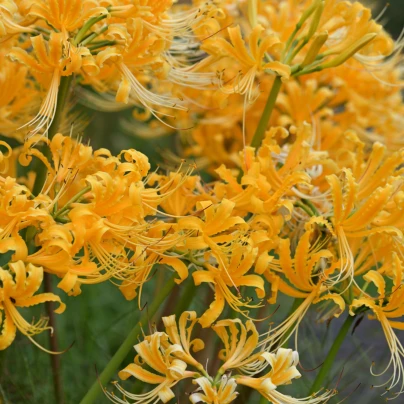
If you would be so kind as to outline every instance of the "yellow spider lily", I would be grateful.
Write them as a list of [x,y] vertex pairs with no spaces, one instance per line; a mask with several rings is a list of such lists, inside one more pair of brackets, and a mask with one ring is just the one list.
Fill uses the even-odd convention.
[[[197,339],[191,340],[192,331],[196,322],[196,312],[185,312],[181,315],[178,329],[175,320],[175,316],[170,316],[162,319],[166,328],[166,333],[156,331],[134,347],[137,353],[135,361],[119,372],[119,376],[123,381],[132,376],[139,380],[148,384],[157,385],[154,389],[147,393],[141,394],[133,394],[126,391],[118,384],[115,384],[119,391],[123,393],[125,397],[130,398],[135,403],[140,403],[144,404],[161,401],[165,403],[171,400],[175,396],[172,388],[180,381],[184,379],[198,377],[198,372],[187,370],[188,365],[194,366],[203,370],[202,365],[197,362],[192,356],[191,349],[195,352],[203,349],[204,345],[202,341]],[[107,396],[115,403],[123,403],[128,402],[117,397],[113,394],[106,391]],[[151,368],[153,372],[146,369],[146,365]]]
[[63,33],[66,38],[67,38],[69,32],[73,32],[80,28],[91,18],[106,15],[108,12],[106,8],[98,6],[100,2],[97,0],[45,0],[41,0],[32,4],[28,14],[29,16],[33,16],[41,19],[45,21],[50,25]]
[[[313,78],[302,83],[295,81],[289,81],[284,84],[284,91],[278,96],[277,105],[283,114],[279,119],[280,124],[284,127],[291,124],[299,127],[305,122],[307,122],[319,125],[321,119],[327,118],[332,115],[332,110],[328,105],[335,95],[333,90],[328,87],[322,87],[318,81]],[[316,138],[312,138],[309,142],[317,146],[322,139]],[[314,130],[313,135],[317,135]]]
[[148,233],[142,224],[136,231],[136,226],[131,227],[133,239],[126,242],[114,225],[96,215],[84,206],[75,208],[69,213],[70,223],[63,226],[59,225],[50,226],[40,234],[38,239],[42,248],[27,258],[31,262],[45,267],[51,272],[64,277],[59,286],[67,292],[79,293],[79,285],[99,283],[112,278],[124,281],[120,289],[129,300],[137,295],[136,290],[144,284],[148,280],[154,264],[159,263],[173,268],[179,275],[178,284],[188,277],[188,270],[184,263],[175,257],[161,256],[158,250],[166,251],[174,246],[179,238],[175,236],[165,247],[159,243],[167,242],[162,234],[165,226],[168,230],[172,226],[165,224],[156,226],[161,229],[154,238],[152,233],[153,225]]
[[46,96],[36,117],[22,126],[34,126],[28,137],[31,137],[44,130],[45,134],[53,121],[56,112],[57,102],[60,80],[61,76],[69,76],[82,70],[94,73],[95,63],[91,54],[87,48],[81,47],[77,48],[70,42],[66,44],[64,34],[60,32],[51,32],[48,42],[45,40],[42,34],[31,37],[31,43],[35,57],[30,54],[25,50],[19,47],[13,47],[9,53],[11,59],[27,66],[34,71],[44,74],[48,74],[49,78],[49,87]]
[[275,55],[281,46],[280,40],[273,34],[267,36],[263,34],[265,29],[258,24],[252,31],[248,38],[248,48],[242,37],[241,30],[239,26],[232,28],[228,28],[228,32],[231,44],[223,38],[212,38],[204,42],[203,49],[216,58],[224,57],[228,57],[240,63],[240,74],[235,80],[233,86],[222,86],[221,89],[225,94],[237,93],[245,96],[247,101],[250,103],[254,102],[259,94],[255,81],[258,75],[266,70],[270,70],[287,79],[290,75],[290,67],[278,61],[269,61],[265,60],[268,54]]
[[247,226],[242,218],[234,215],[233,210],[236,204],[224,198],[220,204],[215,205],[209,201],[198,202],[196,206],[199,212],[203,213],[205,219],[203,220],[195,216],[189,216],[178,220],[178,225],[180,229],[189,230],[193,230],[195,236],[186,240],[185,247],[191,250],[202,250],[209,247],[214,251],[221,251],[220,244],[232,241],[234,237],[226,232],[234,228],[246,228]]
[[213,386],[210,380],[205,377],[201,377],[194,380],[193,379],[193,383],[198,385],[200,390],[202,390],[202,392],[197,391],[197,392],[191,394],[189,398],[191,403],[196,404],[196,403],[217,404],[229,404],[237,398],[238,393],[236,392],[237,384],[235,380],[223,375],[218,386]]
[[[220,352],[219,356],[224,362],[220,368],[218,374],[219,376],[228,371],[231,371],[234,379],[237,384],[247,386],[256,390],[267,399],[274,403],[282,402],[292,404],[301,402],[314,404],[328,401],[336,392],[334,391],[326,392],[317,396],[295,399],[276,390],[278,386],[289,384],[296,378],[300,378],[301,376],[296,367],[299,362],[299,356],[297,352],[290,349],[279,348],[275,353],[269,353],[265,351],[266,347],[260,347],[259,341],[260,337],[252,321],[247,321],[245,326],[239,319],[234,320],[222,320],[212,327],[221,339],[224,345],[224,349]],[[269,366],[272,368],[265,375],[259,376]]]
[[[171,198],[187,179],[191,171],[184,174],[177,173],[159,186],[149,187],[148,183],[155,185],[156,175],[147,176],[150,166],[147,157],[134,150],[124,150],[117,156],[113,156],[105,149],[94,151],[89,147],[57,133],[52,139],[41,139],[50,150],[52,161],[31,145],[40,138],[35,136],[25,143],[19,162],[27,166],[33,156],[39,158],[48,168],[49,175],[37,202],[29,201],[34,208],[39,203],[48,213],[50,220],[47,226],[37,235],[36,240],[40,248],[26,259],[33,264],[43,266],[46,270],[63,278],[58,286],[71,295],[80,293],[80,285],[98,283],[114,277],[122,282],[120,287],[126,298],[131,299],[138,295],[140,300],[143,283],[149,280],[153,265],[158,263],[166,265],[178,273],[180,282],[188,277],[188,268],[180,259],[164,253],[184,240],[194,230],[185,231],[178,229],[176,224],[162,221],[147,222],[144,217],[157,214],[159,205]],[[41,210],[36,208],[32,213],[40,214]],[[10,225],[4,229],[10,229],[5,236],[14,228]]]
[[[202,199],[202,196],[195,193],[195,190],[202,190],[203,189],[198,176],[193,176],[185,177],[179,173],[170,173],[169,176],[160,176],[157,180],[160,187],[166,186],[170,183],[170,187],[175,189],[175,192],[169,197],[164,199],[160,204],[166,213],[176,216],[185,216],[191,213],[196,204],[197,201]],[[150,179],[155,181],[155,178]]]
[[2,67],[0,77],[0,92],[2,96],[0,100],[0,132],[9,137],[15,137],[21,141],[22,132],[17,129],[30,120],[39,101],[40,92],[30,83],[28,76],[28,69],[24,66],[14,63],[6,56],[10,49],[0,50],[0,63]]
[[9,39],[15,34],[26,33],[32,33],[36,31],[32,28],[28,26],[30,18],[28,18],[24,15],[26,10],[24,6],[20,2],[16,2],[12,0],[5,0],[0,5],[0,43]]
[[345,310],[345,300],[338,294],[330,292],[327,283],[330,277],[340,268],[331,251],[323,248],[325,242],[318,239],[313,243],[313,228],[311,224],[309,229],[302,235],[296,247],[294,257],[292,253],[289,239],[280,239],[278,251],[279,260],[275,259],[268,262],[268,266],[261,267],[265,276],[271,283],[272,296],[269,300],[270,304],[276,302],[278,290],[291,297],[304,299],[300,306],[284,322],[267,332],[264,339],[260,344],[268,344],[274,347],[295,333],[295,343],[297,348],[298,336],[298,328],[300,323],[310,306],[317,303],[330,300],[337,305],[337,309],[332,312],[336,318]]
[[[192,383],[199,387],[189,395],[190,403],[229,404],[235,400],[239,394],[236,390],[239,384],[256,390],[267,399],[274,403],[296,403],[317,404],[328,401],[337,391],[327,391],[319,395],[298,399],[286,395],[277,391],[278,386],[290,384],[293,379],[301,377],[295,366],[299,363],[298,352],[281,348],[275,353],[268,353],[261,349],[257,352],[259,336],[252,321],[248,320],[246,324],[238,319],[219,321],[213,328],[224,344],[224,349],[220,351],[219,357],[223,362],[215,378],[211,377],[199,362],[194,358],[192,353],[202,350],[205,344],[199,339],[192,339],[192,332],[198,320],[195,312],[183,312],[177,326],[175,315],[163,318],[165,332],[154,331],[151,335],[145,336],[143,341],[134,346],[137,354],[135,361],[119,372],[120,379],[125,380],[132,376],[148,384],[158,385],[149,392],[142,394],[131,394],[116,383],[116,387],[125,396],[122,400],[112,393],[104,390],[105,394],[115,403],[127,403],[126,398],[131,399],[133,403],[150,403],[167,402],[175,397],[172,387],[184,379],[193,378]],[[267,367],[272,367],[265,375],[259,376]],[[188,370],[188,366],[194,367],[197,371]]]
[[[352,57],[360,58],[359,51],[374,56],[389,55],[393,46],[391,41],[382,34],[378,35],[383,28],[371,17],[371,10],[365,7],[358,2],[351,3],[338,0],[320,0],[307,3],[301,2],[301,14],[292,13],[297,25],[287,41],[283,53],[284,59],[290,62],[298,58],[302,68],[308,65],[308,69],[303,69],[304,73],[321,70],[340,65]],[[285,27],[290,33],[290,22],[283,27],[278,28],[281,36],[285,36]]]
[[177,324],[175,315],[163,317],[163,321],[167,335],[169,336],[171,342],[177,346],[176,355],[190,365],[203,370],[203,368],[200,363],[193,358],[191,351],[196,352],[204,349],[205,343],[200,339],[196,339],[190,340],[191,333],[197,321],[196,312],[188,311],[181,314]]
[[[378,295],[375,299],[368,295],[364,296],[360,296],[353,301],[350,307],[350,312],[353,316],[356,310],[365,307],[373,311],[375,318],[381,323],[391,355],[389,362],[383,371],[378,373],[373,370],[374,364],[372,364],[371,371],[372,375],[377,376],[383,375],[393,366],[393,373],[387,381],[377,387],[389,385],[386,392],[398,387],[398,391],[392,392],[393,399],[404,392],[404,348],[394,330],[404,330],[404,322],[398,321],[404,314],[403,265],[397,254],[393,253],[393,256],[386,266],[381,267],[378,271],[371,270],[362,277],[368,283],[373,283],[377,289]],[[387,287],[385,278],[386,274],[393,279],[393,283],[391,292],[387,293]]]
[[52,332],[52,328],[47,325],[47,319],[42,318],[35,323],[28,323],[21,315],[16,307],[27,307],[50,301],[59,302],[59,307],[54,311],[57,313],[63,313],[65,306],[57,295],[50,293],[35,294],[41,286],[43,278],[43,271],[42,267],[38,267],[31,264],[26,265],[21,261],[9,263],[9,270],[0,268],[0,279],[2,285],[0,289],[0,320],[2,324],[2,331],[0,335],[0,350],[6,349],[13,341],[15,337],[17,329],[31,340],[36,345],[46,352],[52,353],[39,345],[32,337],[48,329]]
[[[265,352],[265,347],[260,349],[259,341],[260,337],[252,321],[247,321],[245,326],[240,320],[222,320],[212,327],[224,344],[224,349],[220,352],[219,357],[225,363],[219,368],[218,377],[227,372],[231,371],[236,384],[247,386],[256,390],[271,402],[300,403],[298,402],[313,403],[327,402],[336,392],[335,391],[327,392],[317,396],[295,399],[292,397],[284,395],[276,390],[278,386],[292,383],[292,379],[302,377],[296,368],[299,361],[299,356],[297,352],[290,349],[279,348],[275,353],[271,353]],[[258,376],[270,365],[271,370],[262,376]]]
[[[172,389],[180,380],[194,376],[195,372],[187,371],[187,364],[183,361],[170,354],[170,344],[166,334],[156,332],[146,340],[134,346],[138,354],[136,362],[129,365],[118,374],[123,381],[132,376],[148,384],[157,385],[157,387],[147,393],[141,394],[133,394],[124,390],[117,383],[116,386],[127,398],[133,399],[133,403],[140,403],[145,404],[154,402],[158,399],[165,403],[169,401],[175,396]],[[116,397],[110,393],[107,393],[113,402],[118,403],[125,403],[125,401]],[[143,369],[140,363],[147,363],[156,373]]]
[[[199,88],[209,85],[214,78],[213,73],[197,72],[198,64],[185,67],[182,62],[177,62],[174,57],[169,55],[172,43],[172,35],[175,35],[175,26],[179,23],[178,19],[170,24],[170,28],[166,27],[169,32],[161,32],[163,20],[158,21],[161,25],[157,28],[141,18],[132,19],[127,31],[130,39],[126,48],[116,47],[109,47],[99,52],[96,57],[97,63],[101,68],[105,64],[115,64],[118,71],[121,76],[119,87],[116,94],[116,101],[120,102],[140,104],[157,119],[170,127],[169,123],[163,121],[161,116],[173,118],[171,110],[183,111],[187,113],[188,109],[181,97],[175,98],[170,96],[157,94],[151,91],[146,87],[153,84],[143,72],[147,69],[159,78],[166,79],[175,84],[186,87]],[[196,21],[184,19],[184,29],[189,29]],[[201,13],[205,19],[206,14]],[[162,55],[167,52],[167,56]]]
[[[377,165],[379,161],[371,159],[363,176],[361,181],[357,184],[350,169],[346,169],[342,170],[342,179],[340,179],[334,174],[326,178],[330,185],[333,204],[333,213],[330,219],[332,223],[332,229],[326,222],[325,224],[329,229],[337,238],[338,242],[339,254],[341,262],[341,273],[331,281],[337,283],[341,282],[346,279],[353,281],[354,271],[354,258],[348,242],[350,238],[361,238],[379,233],[386,233],[393,237],[402,238],[402,232],[384,217],[379,219],[384,209],[388,208],[389,201],[394,194],[395,190],[394,184],[386,183],[383,184],[383,178],[378,178],[389,165],[388,163],[376,173],[375,182],[368,177],[367,170],[371,173],[376,171],[373,162]],[[374,186],[365,183],[366,180],[370,181]],[[398,184],[401,184],[402,180],[397,180]],[[381,182],[383,186],[378,186]],[[362,197],[360,200],[358,194]]]
[[10,167],[10,162],[13,152],[12,148],[5,142],[1,141],[0,142],[0,147],[4,147],[6,149],[6,153],[3,153],[2,149],[1,151],[0,149],[0,174],[4,174],[8,172]]
[[[145,249],[143,248],[139,254],[134,254],[130,262],[133,267],[129,267],[127,273],[122,278],[124,279],[120,287],[121,291],[128,300],[137,296],[137,290],[139,289],[138,297],[139,303],[139,309],[141,306],[140,302],[144,283],[149,280],[153,265],[158,264],[165,265],[177,273],[179,278],[175,279],[175,282],[179,284],[185,280],[189,276],[188,267],[179,258],[153,253],[153,252],[145,254]],[[116,277],[120,279],[119,273]]]
[[[63,206],[88,185],[92,185],[93,191],[92,200],[95,204],[94,208],[101,215],[107,211],[111,213],[112,200],[122,191],[121,199],[126,201],[125,206],[135,205],[133,201],[137,195],[134,189],[139,187],[143,189],[145,185],[139,181],[149,173],[150,165],[146,156],[134,150],[123,150],[118,156],[114,156],[106,149],[93,150],[90,146],[86,146],[81,143],[80,139],[76,140],[58,133],[51,140],[38,136],[34,136],[25,142],[19,157],[19,162],[26,167],[32,160],[32,156],[38,158],[47,167],[48,175],[41,193],[54,198],[48,208],[52,208],[56,203]],[[33,146],[39,142],[44,143],[51,153],[51,159],[47,158],[42,152]],[[144,191],[143,199],[147,202],[156,205],[151,199],[150,191]],[[139,207],[133,206],[133,210],[139,215]],[[121,204],[116,212],[123,208]],[[132,195],[129,199],[128,192]],[[144,217],[144,211],[140,217]],[[153,188],[152,192],[157,193]],[[108,200],[105,193],[108,193]]]
[[[402,107],[401,100],[396,99],[399,95],[401,83],[398,73],[394,67],[385,66],[374,71],[372,76],[368,69],[364,70],[362,65],[357,60],[353,60],[339,68],[324,72],[335,80],[336,74],[338,77],[333,97],[329,101],[328,105],[332,107],[345,104],[345,108],[341,110],[331,118],[339,126],[349,129],[353,129],[366,144],[376,146],[376,141],[384,144],[389,152],[398,150],[403,146],[402,139],[400,139],[400,127],[397,118],[402,115]],[[341,149],[324,143],[324,149],[337,152]],[[335,137],[325,136],[323,131],[323,140],[332,141]],[[369,153],[362,153],[365,158]],[[356,178],[360,177],[354,172]]]
[[[31,193],[27,187],[18,183],[14,178],[10,177],[4,178],[0,176],[0,244],[3,240],[5,243],[10,236],[16,239],[22,239],[18,232],[30,226],[38,227],[39,223],[48,224],[52,223],[52,218],[46,210],[41,207],[39,201],[31,197]],[[25,259],[23,257],[18,259]]]
[[215,185],[215,192],[218,196],[225,197],[235,203],[236,211],[242,217],[248,212],[258,214],[265,214],[268,218],[270,215],[289,216],[281,213],[287,211],[290,215],[293,211],[293,200],[299,192],[298,187],[310,187],[310,176],[302,170],[306,164],[308,169],[316,163],[312,154],[309,158],[309,149],[305,141],[308,135],[308,126],[297,132],[298,138],[285,159],[282,160],[283,166],[277,170],[278,161],[274,154],[281,154],[279,147],[274,145],[272,137],[279,135],[287,136],[287,131],[282,128],[278,127],[270,130],[262,145],[258,150],[256,156],[254,148],[246,147],[243,153],[244,159],[243,170],[244,174],[239,184],[232,172],[224,166],[219,167],[216,172],[225,183],[219,183]]
[[[319,31],[327,31],[329,34],[329,39],[326,44],[328,48],[324,53],[326,55],[340,55],[347,49],[362,38],[370,34],[379,34],[382,28],[372,17],[370,9],[357,2],[352,3],[336,0],[326,0],[324,10],[318,28]],[[374,44],[367,45],[369,46],[361,51],[365,53],[372,53],[372,47],[376,46],[376,52],[380,52],[379,55],[383,53],[388,56],[393,45],[391,40],[387,38],[381,38],[384,43],[377,44],[379,37]],[[377,49],[378,45],[381,48]]]
[[327,391],[321,394],[302,398],[295,398],[286,395],[278,391],[276,387],[291,383],[293,379],[302,377],[296,367],[299,362],[299,357],[297,352],[290,349],[279,348],[276,353],[271,353],[265,352],[261,354],[260,359],[272,368],[268,373],[261,377],[239,376],[235,377],[237,384],[247,386],[256,390],[264,397],[272,403],[280,403],[297,404],[299,403],[314,404],[326,402],[337,393],[334,391]]
[[[47,167],[47,177],[45,182],[40,193],[48,196],[53,199],[47,204],[48,209],[52,209],[56,205],[63,205],[67,202],[85,186],[82,181],[76,181],[78,174],[94,164],[92,148],[82,145],[80,141],[76,141],[59,133],[50,140],[40,135],[33,136],[26,140],[19,156],[20,165],[27,166],[31,163],[33,156],[38,159]],[[51,158],[45,156],[43,152],[34,147],[38,142],[43,143],[45,147],[50,151]]]
[[220,351],[219,358],[224,362],[219,369],[219,375],[223,374],[228,371],[235,370],[246,374],[255,373],[255,368],[251,369],[250,364],[262,354],[260,353],[253,355],[254,352],[257,348],[259,340],[259,335],[252,320],[248,320],[245,326],[240,319],[235,319],[233,320],[222,320],[213,325],[212,328],[220,338],[224,345],[224,349]]
[[[265,294],[264,283],[263,278],[255,274],[247,274],[254,264],[256,259],[258,250],[247,246],[238,245],[233,245],[233,251],[230,257],[224,255],[212,253],[213,257],[218,261],[217,267],[209,263],[204,264],[207,270],[197,270],[192,274],[196,286],[202,283],[212,283],[215,291],[215,299],[199,320],[200,324],[204,327],[210,326],[221,314],[227,302],[232,309],[248,317],[248,309],[253,308],[258,308],[260,304],[255,304],[243,299],[239,288],[243,286],[254,287],[258,297],[263,298]],[[236,294],[231,291],[231,287],[236,289]]]

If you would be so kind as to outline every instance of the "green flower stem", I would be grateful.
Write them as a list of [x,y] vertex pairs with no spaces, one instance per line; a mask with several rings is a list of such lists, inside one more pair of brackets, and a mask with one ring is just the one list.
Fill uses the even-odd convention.
[[320,216],[320,214],[316,207],[315,206],[310,200],[306,199],[302,199],[302,203],[307,204],[305,205],[309,206],[312,211],[314,215],[315,216]]
[[[54,118],[48,130],[48,138],[51,140],[58,131],[62,118],[64,109],[68,96],[69,91],[73,77],[73,75],[68,76],[63,76],[60,81],[58,92],[56,109]],[[36,173],[36,177],[33,189],[33,194],[38,195],[42,189],[43,185],[46,181],[47,169],[45,165],[42,162],[38,161],[38,163],[34,170]],[[49,157],[49,148],[45,146],[43,152],[46,157]]]
[[57,104],[54,118],[52,123],[48,131],[48,139],[52,139],[59,129],[60,124],[62,119],[63,113],[68,97],[69,92],[73,78],[73,74],[68,76],[62,76],[60,82],[58,91]]
[[200,267],[206,267],[204,262],[200,261],[193,257],[192,253],[189,253],[183,258],[194,264],[195,266]]
[[296,201],[294,204],[295,207],[298,207],[305,211],[310,217],[311,217],[315,216],[313,210],[312,212],[311,208],[306,205],[302,202],[300,201]]
[[[370,282],[365,282],[361,290],[361,293],[359,298],[362,298],[370,284]],[[353,300],[352,298],[351,302],[352,304],[352,300]]]
[[[90,34],[86,37],[83,40],[80,45],[82,46],[86,46],[91,43],[92,43],[93,40],[106,31],[107,31],[108,27],[109,26],[103,26],[98,32],[94,32]],[[107,42],[112,42],[110,41],[106,41]],[[106,42],[104,41],[102,41],[102,42]]]
[[185,255],[183,251],[178,250],[174,248],[171,248],[170,251],[175,253],[178,254],[180,259],[189,261],[189,262],[194,264],[197,267],[205,267],[205,263],[194,258],[192,254],[190,253],[186,254]]
[[81,197],[92,189],[93,188],[89,185],[83,189],[68,201],[63,208],[62,208],[56,212],[55,211],[54,217],[56,218],[63,215],[71,206],[71,204],[79,200]]
[[294,204],[295,207],[298,207],[302,209],[311,217],[313,217],[320,216],[320,215],[317,209],[314,205],[313,203],[306,199],[302,199],[301,201],[296,201]]
[[[288,39],[284,48],[284,50],[282,53],[282,61],[287,60],[289,59],[290,55],[294,48],[294,45],[296,45],[297,41],[295,41],[295,38],[298,32],[301,28],[301,25],[297,24],[295,28],[291,35]],[[292,49],[288,49],[291,47],[292,45]]]
[[141,327],[148,323],[149,319],[155,315],[157,311],[161,308],[163,303],[176,284],[174,281],[174,275],[170,279],[165,285],[162,290],[157,293],[153,302],[144,311],[139,321],[130,332],[120,347],[116,352],[98,378],[93,384],[79,404],[91,404],[96,402],[97,398],[102,391],[101,386],[99,385],[104,385],[109,382],[116,372],[121,364],[133,347],[138,341],[139,334],[141,333]]
[[304,39],[297,47],[293,49],[292,53],[289,56],[287,60],[288,63],[292,63],[293,60],[296,56],[302,49],[306,44],[307,46],[308,40],[306,39]]
[[279,93],[282,85],[281,77],[277,76],[274,82],[266,104],[262,115],[255,133],[251,143],[252,147],[256,148],[260,146],[265,135],[266,130],[274,107]]
[[329,372],[335,361],[335,359],[344,340],[356,317],[348,315],[348,316],[341,328],[321,368],[314,382],[310,391],[310,394],[314,394],[322,388],[325,380]]
[[261,396],[259,403],[260,404],[268,404],[268,400],[263,396]]
[[73,41],[73,45],[78,46],[86,36],[88,30],[94,25],[100,21],[108,17],[107,16],[106,14],[96,17],[94,17],[88,20],[82,27],[77,34]]
[[88,48],[90,51],[94,51],[99,49],[103,47],[109,46],[113,46],[117,44],[117,42],[115,41],[111,41],[105,40],[107,41],[100,41],[100,42],[96,44],[92,44],[88,46]]

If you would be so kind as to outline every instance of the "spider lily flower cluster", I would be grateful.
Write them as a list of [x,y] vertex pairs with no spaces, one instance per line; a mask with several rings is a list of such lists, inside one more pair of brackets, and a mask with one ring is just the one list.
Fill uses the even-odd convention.
[[270,125],[288,127],[292,125],[301,126],[305,121],[313,125],[313,132],[309,141],[320,150],[332,150],[337,153],[345,139],[344,133],[349,129],[354,129],[357,135],[365,144],[370,145],[377,141],[384,143],[391,151],[403,147],[402,116],[404,109],[401,95],[402,79],[399,68],[403,43],[402,36],[395,42],[384,32],[380,24],[371,17],[370,10],[357,2],[327,0],[317,1],[252,1],[229,2],[221,7],[230,15],[221,21],[222,30],[203,42],[202,47],[207,53],[211,67],[221,79],[221,88],[209,99],[207,92],[200,96],[200,102],[208,107],[186,137],[182,136],[184,153],[200,157],[197,164],[211,170],[222,163],[229,167],[236,166],[240,149],[252,140],[268,98],[268,94],[276,77],[280,77],[283,84],[270,120]]
[[[0,140],[0,350],[11,345],[18,330],[37,345],[34,335],[53,328],[45,317],[31,324],[23,318],[19,308],[52,301],[60,304],[56,312],[64,312],[63,293],[77,296],[90,285],[109,281],[118,287],[127,300],[137,299],[141,309],[144,285],[157,273],[173,272],[176,283],[192,282],[200,292],[213,291],[201,313],[185,312],[177,325],[174,316],[164,317],[166,332],[155,331],[135,347],[138,359],[119,374],[124,379],[132,376],[157,387],[142,395],[120,391],[137,403],[170,401],[176,384],[190,378],[197,388],[190,396],[191,402],[230,403],[236,399],[239,386],[251,387],[271,402],[326,402],[335,392],[330,390],[300,400],[285,396],[276,389],[299,376],[296,353],[279,347],[294,335],[297,350],[299,325],[315,304],[320,310],[319,321],[369,312],[370,318],[380,322],[392,358],[380,373],[371,367],[373,376],[389,374],[386,389],[392,399],[404,392],[404,351],[398,335],[403,329],[404,161],[400,64],[403,37],[394,42],[361,3],[337,0],[196,1],[191,5],[173,5],[171,1],[72,1],[46,0],[30,2],[9,0],[0,4],[0,134],[18,139],[22,144],[14,149]],[[177,167],[153,171],[146,155],[130,147],[115,156],[105,149],[94,150],[83,143],[73,127],[86,126],[84,121],[69,128],[77,101],[105,110],[133,107],[133,117],[125,122],[125,128],[146,137],[170,133],[180,136],[178,154],[168,154]],[[203,349],[202,340],[191,340],[190,334],[197,322],[205,329],[213,328],[225,345],[217,375],[212,377],[191,351]],[[254,323],[267,308],[278,303],[280,294],[299,299],[296,310],[258,336]],[[44,276],[57,276],[59,293],[39,292]],[[213,180],[206,184],[195,170],[207,169]],[[244,320],[220,320],[230,310]],[[17,176],[17,167],[26,167],[24,177]],[[107,392],[114,402],[124,401]]]
[[[174,386],[190,378],[195,386],[189,397],[190,403],[203,403],[212,404],[233,402],[238,396],[237,388],[244,386],[257,391],[265,398],[274,403],[282,402],[293,403],[325,403],[336,394],[336,389],[313,395],[309,397],[295,399],[278,391],[279,386],[290,384],[301,375],[297,368],[299,361],[298,353],[290,349],[280,348],[274,353],[269,353],[264,350],[256,350],[259,336],[253,322],[249,319],[245,324],[239,319],[218,321],[212,328],[222,342],[224,347],[218,355],[222,364],[213,378],[204,366],[194,358],[195,354],[204,349],[205,345],[201,339],[192,339],[192,332],[198,320],[195,312],[183,312],[177,326],[175,315],[163,317],[165,332],[154,331],[134,347],[137,353],[134,362],[119,372],[119,377],[123,380],[133,377],[143,382],[157,386],[152,390],[142,394],[133,394],[123,389],[118,383],[114,383],[116,388],[123,394],[125,399],[129,399],[134,403],[168,402],[175,397]],[[105,389],[105,393],[115,404],[128,402]]]
[[[29,3],[25,1],[6,1],[0,7],[0,40],[2,44],[1,55],[16,63],[5,62],[4,76],[5,110],[12,108],[8,103],[28,104],[32,97],[36,102],[36,108],[31,105],[24,115],[21,126],[14,120],[10,122],[7,114],[2,125],[4,134],[28,138],[37,134],[46,135],[55,117],[62,79],[68,81],[73,79],[86,89],[82,94],[87,94],[91,89],[104,94],[115,94],[117,102],[135,105],[146,110],[160,120],[165,116],[172,116],[172,110],[187,111],[187,107],[178,96],[171,95],[178,83],[194,88],[212,84],[213,74],[198,72],[198,63],[183,63],[188,49],[195,47],[199,41],[197,33],[201,35],[208,27],[212,28],[221,17],[221,10],[210,1],[204,2],[188,10],[172,8],[172,1],[143,1],[139,4],[123,1],[81,1],[46,0]],[[11,87],[7,85],[17,74],[21,88]],[[177,56],[176,51],[183,46],[185,55]],[[26,88],[31,94],[17,95],[17,89],[24,93]],[[186,45],[181,44],[186,39]]]

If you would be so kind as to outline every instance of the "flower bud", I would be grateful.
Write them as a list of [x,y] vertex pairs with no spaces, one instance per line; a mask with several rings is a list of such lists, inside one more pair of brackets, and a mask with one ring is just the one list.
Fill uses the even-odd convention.
[[362,38],[355,42],[339,55],[328,62],[321,66],[324,69],[329,68],[336,67],[342,64],[349,59],[374,39],[378,35],[375,33],[370,33],[363,36]]
[[310,27],[307,35],[306,36],[305,41],[309,41],[312,38],[316,31],[319,25],[320,21],[324,8],[324,0],[322,0],[316,7]]
[[316,35],[309,49],[303,62],[301,63],[301,67],[305,67],[310,64],[314,62],[320,50],[328,38],[328,33],[329,32],[325,31],[321,33]]

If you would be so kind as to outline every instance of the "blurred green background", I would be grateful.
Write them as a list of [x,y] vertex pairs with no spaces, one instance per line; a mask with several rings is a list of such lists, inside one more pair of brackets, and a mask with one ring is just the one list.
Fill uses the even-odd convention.
[[[96,379],[96,367],[100,372],[108,362],[139,318],[138,302],[125,300],[117,288],[109,283],[83,287],[83,293],[77,297],[61,296],[67,307],[65,314],[57,316],[57,329],[61,350],[74,343],[73,347],[61,356],[61,370],[66,404],[77,404]],[[346,339],[338,360],[329,376],[328,387],[333,388],[342,372],[339,388],[341,394],[330,402],[337,403],[359,387],[345,402],[349,403],[370,404],[385,403],[385,397],[379,397],[384,389],[371,389],[372,384],[376,382],[370,375],[369,370],[372,360],[378,365],[387,364],[389,352],[379,323],[370,321],[365,318],[353,334]],[[52,373],[49,355],[39,350],[26,338],[19,334],[10,349],[0,352],[0,404],[55,404]],[[94,148],[107,147],[115,154],[126,148],[135,148],[148,155],[154,166],[165,161],[160,153],[166,149],[175,150],[175,138],[170,136],[148,140],[135,137],[131,131],[123,128],[120,121],[131,116],[129,112],[95,112],[88,109],[88,113],[93,119],[85,133],[85,138],[90,140]],[[316,312],[312,311],[301,324],[299,335],[299,352],[304,369],[313,369],[321,364],[338,330],[344,319],[333,320],[329,325],[316,323]],[[404,0],[391,0],[382,20],[393,36],[398,37],[404,24]],[[318,371],[300,370],[303,376],[291,386],[281,389],[285,393],[301,397],[306,395]],[[208,288],[198,288],[191,307],[201,314],[212,297]],[[151,300],[167,276],[164,271],[145,287],[142,304]],[[270,321],[278,321],[284,318],[293,301],[286,298],[281,301],[281,308]],[[259,403],[259,397],[255,395],[247,396],[243,391],[236,403]],[[180,299],[186,285],[180,285],[175,288],[170,306]],[[28,320],[34,315],[38,319],[42,307],[22,311]],[[35,338],[40,343],[47,347],[48,335],[44,334]],[[371,2],[377,13],[386,3]],[[177,402],[182,404],[190,401],[183,392]],[[216,340],[212,333],[206,335],[212,347]],[[101,396],[96,403],[109,403],[107,399]],[[161,316],[161,312],[149,321],[157,321]],[[129,363],[134,357],[132,353],[125,362]],[[125,387],[133,388],[133,384],[126,382]],[[143,328],[148,329],[148,325],[144,323]]]

